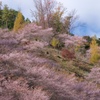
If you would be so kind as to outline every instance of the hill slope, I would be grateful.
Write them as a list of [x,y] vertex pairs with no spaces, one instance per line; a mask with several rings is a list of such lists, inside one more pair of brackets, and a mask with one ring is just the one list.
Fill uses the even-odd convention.
[[[79,53],[76,53],[77,57],[74,61],[70,61],[64,60],[61,56],[61,50],[53,48],[50,46],[50,42],[54,34],[51,28],[43,30],[40,26],[37,26],[32,23],[31,23],[17,33],[9,32],[8,30],[4,30],[0,29],[0,100],[99,100],[100,98],[100,63],[98,63],[98,66],[94,66],[88,63],[88,58],[84,57]],[[80,45],[84,44],[85,40],[80,37],[72,36],[64,34],[62,35],[58,35],[57,37],[64,42],[65,42],[65,45],[66,49],[70,45]]]

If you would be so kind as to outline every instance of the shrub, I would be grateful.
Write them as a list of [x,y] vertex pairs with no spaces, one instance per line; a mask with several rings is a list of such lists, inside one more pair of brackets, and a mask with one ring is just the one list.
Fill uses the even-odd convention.
[[89,43],[91,43],[92,39],[90,36],[83,36],[83,40],[84,39]]
[[58,48],[60,43],[58,39],[54,38],[53,38],[51,42],[52,47],[56,48],[57,46]]
[[97,39],[98,46],[100,46],[100,39]]
[[64,47],[64,43],[60,40],[54,37],[53,38],[51,41],[51,46],[55,48],[60,49],[63,47]]
[[75,51],[82,53],[80,54],[85,54],[86,52],[85,46],[83,45],[78,45],[77,47],[76,45]]
[[71,60],[76,58],[74,52],[70,52],[70,51],[66,49],[62,49],[61,53],[62,57],[64,57],[66,59]]

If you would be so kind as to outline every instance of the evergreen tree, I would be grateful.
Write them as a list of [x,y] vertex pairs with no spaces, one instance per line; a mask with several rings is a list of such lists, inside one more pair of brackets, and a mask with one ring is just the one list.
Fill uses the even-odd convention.
[[2,10],[0,8],[0,28],[2,25]]
[[93,38],[90,45],[90,55],[91,53],[90,58],[90,62],[92,63],[96,63],[98,61],[99,57],[98,49],[98,45],[96,41],[96,37],[93,37]]
[[2,8],[2,2],[0,0],[0,28],[2,24],[2,11],[1,6]]
[[24,21],[27,23],[31,23],[31,22],[28,18]]
[[24,24],[24,18],[21,12],[19,11],[15,21],[14,24],[14,28],[13,28],[16,33],[21,27],[22,29],[23,22]]
[[8,27],[9,15],[9,9],[7,5],[4,5],[4,7],[2,11],[2,16],[3,26],[7,28]]
[[10,29],[12,29],[14,25],[14,22],[18,13],[18,11],[11,9],[9,9],[9,14],[8,27]]
[[2,4],[1,0],[0,3],[0,9],[1,11]]

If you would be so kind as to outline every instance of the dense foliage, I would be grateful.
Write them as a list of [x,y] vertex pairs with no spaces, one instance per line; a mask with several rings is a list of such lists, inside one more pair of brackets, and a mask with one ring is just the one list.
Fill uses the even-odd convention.
[[[86,36],[85,37],[75,36],[69,34],[73,24],[72,23],[73,16],[69,15],[70,16],[63,17],[64,9],[62,9],[62,6],[57,6],[54,11],[54,0],[41,0],[34,0],[36,5],[34,6],[38,9],[34,12],[36,19],[35,23],[30,23],[30,20],[28,19],[25,20],[21,12],[17,12],[17,17],[16,15],[11,23],[9,16],[11,17],[15,11],[10,9],[6,6],[2,9],[0,9],[0,16],[1,20],[0,27],[8,28],[12,28],[14,23],[14,31],[10,31],[7,29],[0,29],[0,100],[99,100],[100,98],[100,61],[99,57],[100,52],[99,39],[93,38]],[[89,46],[88,48],[85,46]],[[18,33],[20,34],[13,34]],[[59,34],[62,33],[64,34]]]
[[[0,5],[0,26],[1,28],[5,28],[12,29],[14,27],[14,23],[18,13],[19,12],[15,10],[10,8],[6,5],[5,4],[2,8],[2,2]],[[26,21],[23,15],[21,16],[23,16],[23,20],[27,23],[28,23],[32,22],[27,18],[26,17]]]
[[17,11],[13,9],[9,9],[9,8],[6,4],[3,8],[3,9],[0,10],[0,17],[1,15],[0,19],[1,23],[0,22],[0,27],[5,28],[7,28],[12,29],[14,24],[15,19],[18,12],[19,11]]
[[83,45],[85,41],[82,37],[76,36],[71,36],[67,34],[61,34],[57,36],[57,40],[58,38],[65,43],[65,49],[59,50],[60,49],[50,47],[50,41],[54,35],[54,34],[51,28],[45,30],[38,26],[33,23],[29,24],[28,24],[21,30],[19,30],[19,34],[14,34],[13,31],[9,31],[0,29],[0,84],[0,99],[3,100],[17,100],[15,99],[24,100],[99,100],[100,96],[100,67],[99,69],[100,64],[99,62],[94,65],[90,65],[88,57],[90,56],[90,52],[84,55],[77,51],[75,53],[69,50],[73,47],[74,48],[78,45]]

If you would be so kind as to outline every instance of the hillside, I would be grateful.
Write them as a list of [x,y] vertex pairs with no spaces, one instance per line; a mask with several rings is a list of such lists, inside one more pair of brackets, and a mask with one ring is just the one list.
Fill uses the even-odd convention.
[[[9,31],[5,29],[0,29],[0,100],[99,100],[100,98],[100,60],[99,62],[95,64],[91,64],[89,61],[89,57],[90,55],[89,50],[86,50],[83,48],[86,43],[86,40],[81,37],[77,36],[73,36],[66,34],[54,34],[52,28],[46,29],[42,29],[42,27],[41,26],[37,26],[33,23],[26,25],[23,29],[18,31],[18,33],[15,33],[11,31]],[[54,37],[58,39],[65,45],[61,48],[57,48],[51,46],[51,41],[53,37]],[[63,48],[67,48],[70,52],[74,52],[71,60],[66,58],[62,57],[61,53]]]

